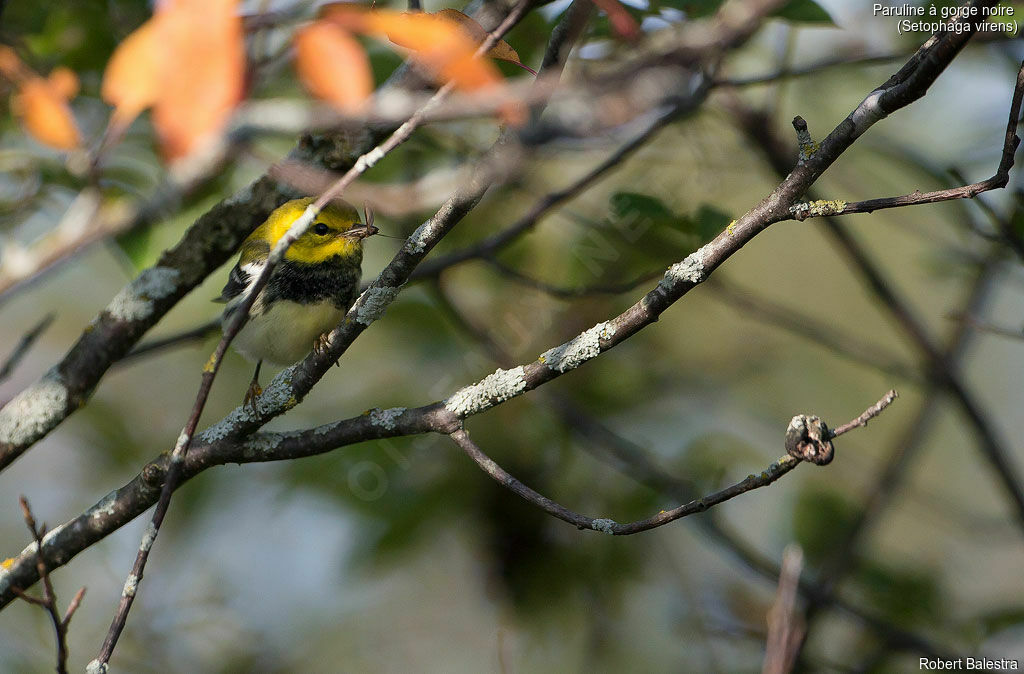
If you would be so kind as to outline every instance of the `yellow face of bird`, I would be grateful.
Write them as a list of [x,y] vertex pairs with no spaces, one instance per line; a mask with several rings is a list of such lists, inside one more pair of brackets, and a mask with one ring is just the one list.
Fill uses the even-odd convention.
[[[361,224],[357,210],[349,204],[336,202],[324,208],[305,231],[289,248],[285,256],[285,260],[307,264],[316,264],[325,262],[337,256],[343,258],[362,253],[362,240],[376,232],[376,227]],[[247,252],[255,253],[259,248],[272,247],[288,230],[314,200],[310,198],[292,200],[277,208],[249,237],[243,245],[243,263]]]

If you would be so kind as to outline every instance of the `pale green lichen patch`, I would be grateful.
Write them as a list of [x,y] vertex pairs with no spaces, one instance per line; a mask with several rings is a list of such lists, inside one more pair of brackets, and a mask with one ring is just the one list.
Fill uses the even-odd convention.
[[168,296],[175,292],[180,274],[179,270],[167,267],[153,267],[144,271],[115,297],[105,310],[117,320],[128,321],[142,320],[150,316],[154,310],[154,301]]
[[808,129],[805,127],[796,129],[799,151],[798,164],[803,164],[815,154],[819,148],[819,144],[813,141]]
[[359,299],[355,308],[356,312],[355,320],[364,325],[368,325],[382,316],[388,306],[398,294],[400,287],[385,286],[368,288]]
[[201,444],[211,444],[227,437],[243,424],[265,420],[266,415],[286,411],[298,404],[298,400],[294,395],[292,388],[292,376],[295,365],[280,372],[255,400],[255,410],[248,404],[237,407],[220,421],[201,432],[198,437]]
[[243,458],[252,459],[262,456],[266,456],[275,452],[286,439],[297,437],[301,435],[299,431],[290,431],[279,433],[258,433],[251,436],[246,440],[243,446]]
[[147,552],[151,549],[158,533],[155,525],[151,521],[147,526],[143,537],[140,544],[140,551]]
[[425,252],[428,240],[430,230],[429,221],[420,225],[408,238],[404,246],[405,251],[411,254],[420,255]]
[[370,411],[369,416],[371,424],[375,425],[390,431],[395,429],[396,425],[396,419],[407,410],[403,407],[385,409],[376,408]]
[[88,513],[91,519],[99,519],[105,517],[110,517],[114,515],[117,504],[117,491],[115,490],[105,495],[101,501],[89,509]]
[[340,422],[336,421],[321,425],[313,429],[313,435],[325,435],[330,433],[334,431],[340,424]]
[[62,418],[69,404],[69,391],[56,370],[51,370],[36,383],[15,396],[0,411],[0,442],[19,446],[31,443],[48,432]]
[[682,261],[674,264],[666,271],[664,277],[659,283],[659,288],[666,292],[674,290],[681,283],[687,283],[695,285],[700,283],[705,279],[704,258],[704,246],[689,255]]
[[849,203],[842,200],[817,200],[815,201],[798,203],[790,207],[790,213],[803,217],[818,217],[836,215],[842,213]]
[[90,661],[86,667],[86,674],[108,674],[109,668],[106,663],[102,663],[97,659]]
[[135,574],[129,574],[124,585],[122,592],[122,596],[127,597],[134,597],[137,590],[139,579]]
[[600,339],[607,339],[615,335],[615,326],[608,322],[602,322],[585,331],[573,339],[563,344],[548,350],[539,356],[539,361],[552,370],[563,373],[576,368],[583,363],[599,355],[601,351]]
[[614,528],[618,523],[612,519],[602,518],[592,520],[592,527],[597,531],[611,535],[614,535]]
[[463,388],[456,392],[444,402],[445,408],[459,417],[464,418],[482,411],[518,395],[526,390],[525,369],[520,366],[509,370],[499,369],[479,382]]

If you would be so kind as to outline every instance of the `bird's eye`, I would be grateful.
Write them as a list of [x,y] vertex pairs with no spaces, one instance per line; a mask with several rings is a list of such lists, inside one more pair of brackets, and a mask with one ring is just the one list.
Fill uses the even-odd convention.
[[315,224],[313,228],[313,232],[318,235],[326,235],[329,231],[329,227],[324,223],[320,222]]

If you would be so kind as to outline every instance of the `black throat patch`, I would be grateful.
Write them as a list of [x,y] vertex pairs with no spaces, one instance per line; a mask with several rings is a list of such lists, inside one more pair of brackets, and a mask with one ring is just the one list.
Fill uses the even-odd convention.
[[330,300],[338,309],[347,310],[356,299],[361,278],[360,260],[349,258],[343,262],[339,256],[321,263],[307,264],[284,260],[275,269],[264,292],[267,305],[278,299],[288,300],[301,304],[313,304]]

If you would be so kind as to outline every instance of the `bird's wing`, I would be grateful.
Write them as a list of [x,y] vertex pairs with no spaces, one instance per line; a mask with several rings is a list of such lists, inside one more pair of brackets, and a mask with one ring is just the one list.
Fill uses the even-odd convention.
[[242,268],[241,263],[234,265],[230,273],[228,281],[222,290],[220,297],[214,299],[213,302],[223,303],[227,303],[242,294],[249,285],[252,279],[251,273]]

